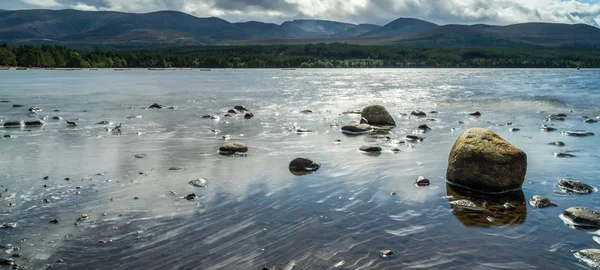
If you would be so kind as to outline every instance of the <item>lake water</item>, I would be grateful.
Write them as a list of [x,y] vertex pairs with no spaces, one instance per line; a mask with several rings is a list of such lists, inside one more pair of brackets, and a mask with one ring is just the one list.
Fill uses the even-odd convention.
[[[77,122],[78,127],[68,127],[66,121],[48,119],[42,128],[0,129],[1,135],[10,134],[13,138],[1,138],[0,179],[0,223],[17,222],[15,229],[0,229],[1,258],[19,254],[15,261],[32,269],[123,269],[410,269],[577,269],[586,267],[573,257],[574,250],[600,247],[593,239],[595,232],[570,229],[558,218],[565,208],[580,205],[600,209],[599,193],[583,196],[568,196],[555,193],[557,180],[568,176],[598,187],[599,142],[596,137],[577,138],[540,130],[540,124],[554,124],[557,129],[600,132],[600,124],[586,124],[580,116],[600,116],[600,70],[392,70],[297,70],[293,71],[275,70],[149,71],[0,71],[0,101],[0,119],[11,120],[58,116]],[[524,190],[503,196],[478,197],[446,185],[445,174],[449,150],[460,133],[470,127],[488,127],[527,153],[529,164]],[[343,136],[339,126],[360,120],[360,115],[342,113],[372,104],[385,105],[399,125],[387,136],[399,141],[426,122],[432,129],[421,143],[394,145],[383,136]],[[249,157],[228,157],[217,154],[223,134],[249,146]],[[315,174],[294,176],[286,168],[295,157],[309,157],[323,165]],[[446,197],[467,198],[482,204],[485,209],[472,211],[451,208]],[[534,195],[545,195],[560,206],[537,210],[525,203]],[[234,105],[245,105],[256,117],[248,120],[242,116],[222,117]],[[385,151],[379,156],[365,155],[357,150],[361,145],[380,145]],[[550,113],[568,113],[566,122],[543,122]],[[413,110],[440,111],[423,118],[405,116]],[[576,158],[556,158],[552,153],[562,150],[575,150]],[[421,175],[431,179],[430,187],[416,187],[412,182]],[[198,178],[208,179],[208,186],[200,189],[187,183]],[[122,136],[106,133],[106,128],[122,123]],[[157,102],[177,109],[147,110],[147,106]],[[27,109],[34,105],[44,109],[37,115],[31,115]],[[379,250],[391,249],[395,255],[383,259]],[[314,131],[305,135],[293,132],[295,126]],[[193,191],[199,196],[194,202],[182,198]],[[205,114],[220,114],[220,120],[202,119]],[[553,141],[565,141],[565,148],[547,145]],[[508,201],[518,207],[509,211],[501,206]],[[480,118],[468,117],[467,112],[481,111]],[[104,120],[115,123],[111,125],[95,124]],[[74,223],[85,213],[89,219]],[[146,158],[134,158],[135,154],[146,154]],[[48,223],[56,217],[58,224]],[[397,146],[402,152],[391,152]]]

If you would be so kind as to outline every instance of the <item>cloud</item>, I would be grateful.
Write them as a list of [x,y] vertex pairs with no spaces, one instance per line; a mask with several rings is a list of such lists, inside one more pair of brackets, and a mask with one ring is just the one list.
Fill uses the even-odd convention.
[[441,24],[455,23],[468,24],[478,23],[505,24],[529,22],[585,23],[597,26],[600,24],[600,1],[594,0],[474,0],[2,0],[0,8],[72,8],[86,10],[110,10],[130,12],[147,12],[166,9],[183,11],[198,16],[218,16],[231,21],[241,21],[256,20],[279,23],[285,20],[301,18],[313,18],[362,23],[373,23],[384,24],[399,17],[413,17],[431,21]]

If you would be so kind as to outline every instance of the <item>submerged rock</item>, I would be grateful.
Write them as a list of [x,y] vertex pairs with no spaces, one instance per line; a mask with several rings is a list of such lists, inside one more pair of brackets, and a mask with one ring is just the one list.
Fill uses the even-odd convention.
[[551,201],[547,198],[542,196],[536,195],[535,195],[530,199],[529,204],[532,206],[536,208],[544,208],[552,206],[557,206],[556,204]]
[[600,227],[600,212],[590,208],[578,206],[576,207],[571,207],[565,210],[562,215],[568,221],[572,223],[571,225],[583,227]]
[[425,112],[418,110],[417,111],[413,111],[409,114],[412,116],[421,117],[425,117],[427,114]]
[[521,130],[518,128],[510,128],[509,131],[512,132],[516,132]]
[[561,141],[557,141],[555,142],[547,143],[550,145],[561,146],[565,146],[565,143]]
[[147,154],[135,154],[134,157],[139,159],[146,158],[147,156]]
[[3,124],[4,127],[7,128],[20,128],[24,126],[24,121],[20,120],[16,121],[8,121]]
[[250,119],[254,117],[253,113],[248,112],[248,114],[247,112],[244,116],[245,119]]
[[239,142],[231,142],[229,143],[223,144],[219,149],[219,153],[222,154],[228,155],[233,154],[239,152],[243,153],[248,151],[248,149],[247,145]]
[[166,106],[156,103],[155,103],[151,105],[147,108],[150,109],[161,109],[165,107]]
[[62,120],[63,118],[59,116],[54,116],[50,118],[53,120]]
[[583,121],[586,123],[597,123],[598,121],[599,120],[591,119],[587,119]]
[[42,120],[41,120],[35,119],[37,120],[29,120],[24,123],[25,126],[30,127],[37,127],[42,126],[46,123]]
[[113,124],[111,122],[107,121],[102,121],[95,123],[98,125],[108,125]]
[[240,105],[237,106],[234,106],[234,109],[241,112],[245,112],[249,110],[245,107]]
[[191,193],[187,195],[186,194],[185,199],[186,199],[190,201],[194,200],[198,197],[197,196],[195,193]]
[[416,186],[429,186],[431,181],[423,176],[419,176],[414,182]]
[[364,108],[361,113],[361,117],[365,119],[369,125],[386,126],[394,126],[396,125],[395,121],[389,113],[386,108],[380,105],[372,105]]
[[585,263],[592,268],[596,269],[600,269],[600,249],[584,249],[586,250],[581,250],[575,253],[574,254],[575,257],[581,261]]
[[313,113],[313,111],[311,110],[303,110],[301,111],[300,112],[300,113],[309,114]]
[[406,135],[405,138],[406,140],[415,142],[419,142],[424,140],[424,138],[416,135]]
[[341,128],[342,132],[348,134],[363,134],[370,133],[374,130],[373,129],[370,125],[366,124],[362,124],[357,123],[353,124],[347,125]]
[[563,158],[567,158],[576,157],[576,155],[568,153],[562,152],[554,152],[554,156],[556,157]]
[[172,167],[171,167],[167,170],[172,171],[178,171],[184,169],[181,167],[174,166]]
[[494,132],[490,130],[478,128],[473,128],[467,130],[460,135],[449,154],[447,173],[446,177],[449,181],[461,186],[484,192],[504,192],[521,188],[527,169],[527,156],[523,151],[504,140]]
[[421,132],[426,132],[431,130],[431,129],[428,125],[424,124],[418,126],[418,130],[423,131]]
[[13,104],[12,106],[13,108],[17,108],[24,107],[24,105],[18,104]]
[[476,111],[468,114],[469,116],[473,116],[478,117],[482,115],[479,111]]
[[191,185],[197,187],[201,187],[203,188],[207,186],[208,182],[206,179],[200,178],[199,179],[193,180],[188,183]]
[[362,146],[358,149],[361,151],[370,153],[374,153],[381,152],[382,150],[382,148],[378,146]]
[[558,185],[560,189],[569,194],[589,194],[594,192],[595,190],[593,187],[583,182],[571,179],[566,178],[558,181]]
[[585,137],[592,136],[596,135],[592,132],[580,131],[563,131],[562,134],[564,135],[578,137]]
[[299,174],[301,175],[307,173],[311,173],[318,170],[319,169],[321,165],[318,163],[308,158],[297,158],[293,160],[289,163],[288,169],[294,174]]

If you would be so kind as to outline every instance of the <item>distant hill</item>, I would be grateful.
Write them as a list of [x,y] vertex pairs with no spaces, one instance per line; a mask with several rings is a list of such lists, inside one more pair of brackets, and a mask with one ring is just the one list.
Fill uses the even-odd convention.
[[362,36],[387,36],[408,34],[422,31],[432,29],[438,26],[438,25],[432,23],[417,19],[409,18],[399,18],[379,28],[374,29],[368,32],[363,34]]
[[267,44],[286,44],[331,43],[335,42],[368,45],[415,45],[454,46],[460,45],[471,46],[549,46],[600,47],[600,29],[588,25],[578,24],[527,23],[504,26],[498,26],[481,24],[473,25],[447,25],[439,26],[433,23],[413,18],[400,18],[382,26],[371,24],[355,24],[324,20],[294,20],[276,24],[255,21],[234,23],[216,17],[200,18],[178,11],[164,11],[141,14],[105,11],[50,10],[22,10],[14,11],[0,10],[0,40],[16,44],[25,43],[39,44],[44,43],[87,46],[136,47],[157,47],[187,45]]

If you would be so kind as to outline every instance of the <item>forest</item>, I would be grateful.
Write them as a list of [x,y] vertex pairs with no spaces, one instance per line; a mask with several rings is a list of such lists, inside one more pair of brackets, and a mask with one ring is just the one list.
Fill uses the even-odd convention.
[[579,48],[545,47],[500,48],[496,47],[471,47],[373,46],[352,45],[342,43],[294,45],[203,46],[162,48],[136,50],[104,50],[99,48],[88,50],[52,45],[21,45],[13,47],[5,43],[0,45],[0,66],[10,66],[46,68],[168,68],[172,67],[185,68],[576,68],[600,68],[600,50]]

